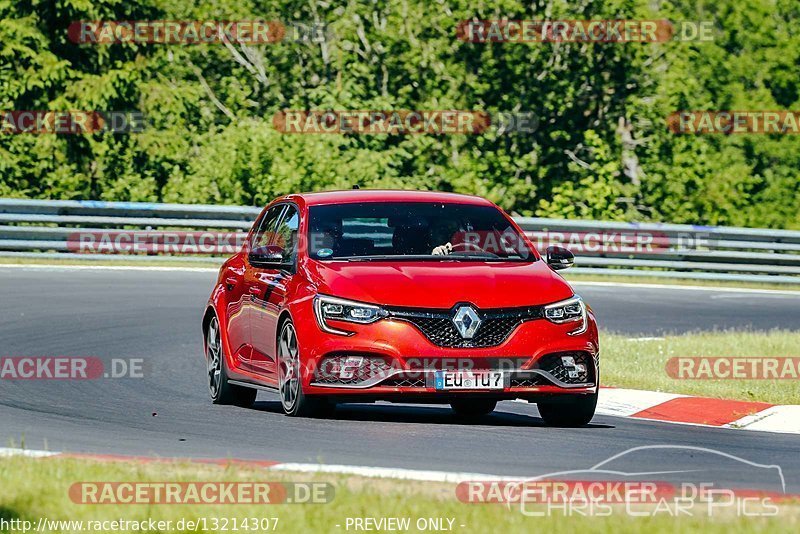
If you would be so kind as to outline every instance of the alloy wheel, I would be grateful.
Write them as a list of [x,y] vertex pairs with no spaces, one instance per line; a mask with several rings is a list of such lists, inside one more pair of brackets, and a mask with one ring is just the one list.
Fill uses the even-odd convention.
[[209,323],[206,346],[207,350],[207,366],[210,394],[215,400],[218,396],[220,387],[222,366],[220,335],[219,326],[217,318],[213,317]]
[[279,389],[281,400],[283,407],[286,412],[291,412],[296,404],[300,386],[299,363],[299,355],[297,339],[295,330],[292,323],[288,322],[284,324],[281,332],[278,351],[279,361]]

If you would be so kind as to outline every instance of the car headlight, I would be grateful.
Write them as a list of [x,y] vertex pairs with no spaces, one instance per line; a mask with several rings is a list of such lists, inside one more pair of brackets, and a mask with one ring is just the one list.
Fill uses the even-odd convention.
[[555,324],[575,323],[579,326],[574,330],[568,332],[568,335],[578,335],[583,333],[587,330],[588,326],[586,306],[581,298],[577,295],[569,299],[545,306],[544,313],[546,319]]
[[341,321],[362,324],[368,324],[379,320],[387,315],[386,311],[378,306],[322,295],[317,295],[314,300],[314,310],[318,326],[325,332],[343,335],[350,335],[354,333],[335,328],[327,324],[329,320]]

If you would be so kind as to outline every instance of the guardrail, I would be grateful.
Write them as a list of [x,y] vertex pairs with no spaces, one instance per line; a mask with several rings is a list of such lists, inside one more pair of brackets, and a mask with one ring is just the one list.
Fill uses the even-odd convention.
[[[540,218],[515,219],[542,251],[548,244],[562,244],[576,253],[576,273],[622,275],[800,284],[800,231],[649,223],[638,223]],[[80,246],[80,235],[122,232],[147,232],[151,238],[167,230],[181,232],[191,237],[193,232],[215,232],[233,237],[231,244],[233,250],[261,209],[252,207],[89,201],[59,201],[12,199],[0,199],[0,257],[75,258],[88,260],[173,261],[207,262],[220,260],[219,256],[196,254],[164,254],[152,250],[147,254],[124,254],[91,253]]]

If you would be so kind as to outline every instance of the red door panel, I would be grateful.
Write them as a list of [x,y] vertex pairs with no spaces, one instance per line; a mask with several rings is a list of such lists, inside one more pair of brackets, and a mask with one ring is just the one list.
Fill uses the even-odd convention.
[[275,345],[277,334],[277,319],[285,298],[287,277],[285,272],[269,269],[265,269],[256,273],[249,287],[252,295],[250,313],[251,340],[253,349],[251,361],[254,371],[264,374],[269,379],[277,380]]
[[228,342],[235,367],[248,367],[250,355],[250,322],[248,318],[248,308],[247,304],[248,296],[245,291],[244,276],[245,268],[243,263],[239,265],[230,265],[223,275],[228,304],[225,311],[226,315]]

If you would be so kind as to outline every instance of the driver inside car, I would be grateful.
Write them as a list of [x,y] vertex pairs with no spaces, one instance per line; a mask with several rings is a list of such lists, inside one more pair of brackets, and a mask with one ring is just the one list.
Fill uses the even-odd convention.
[[[430,237],[429,242],[434,245],[431,255],[448,255],[452,253],[453,247],[453,241],[456,235],[460,230],[459,224],[451,220],[437,220],[432,225],[430,231]],[[438,245],[435,243],[443,243]]]

